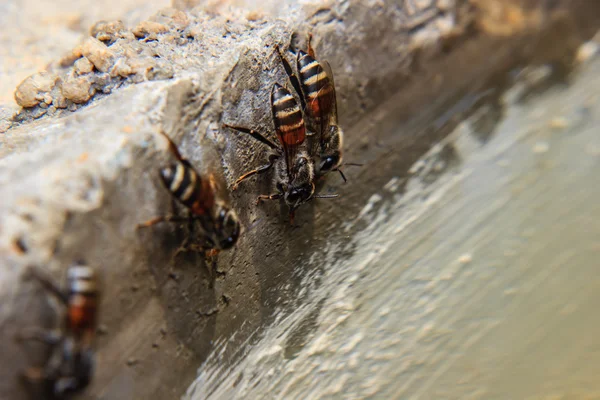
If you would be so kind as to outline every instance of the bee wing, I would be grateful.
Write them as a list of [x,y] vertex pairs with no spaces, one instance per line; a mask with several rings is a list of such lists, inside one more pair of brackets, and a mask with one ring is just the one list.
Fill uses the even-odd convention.
[[181,155],[179,152],[177,147],[170,137],[161,129],[159,130],[160,134],[167,140],[169,147],[170,152],[180,161],[184,161],[185,160]]
[[292,68],[290,64],[283,54],[278,46],[276,46],[276,50],[279,54],[280,60],[289,79],[300,100],[302,109],[305,110],[306,106],[304,97],[298,76],[294,73]]
[[331,83],[331,90],[332,90],[330,98],[332,103],[331,105],[332,107],[330,117],[330,124],[337,124],[337,101],[335,85],[333,72],[329,62],[325,61],[322,64],[322,66],[329,78]]
[[286,158],[287,171],[292,180],[295,174],[294,168],[298,151],[305,140],[306,132],[305,125],[301,110],[292,94],[285,88],[278,84],[274,84],[271,94],[271,102],[273,118],[276,132]]
[[305,138],[305,129],[306,128],[302,127],[302,134],[296,133],[292,134],[283,132],[277,128],[277,134],[282,145],[286,158],[286,162],[288,174],[291,180],[293,180],[295,176],[297,171],[295,171],[296,158],[299,149]]
[[322,84],[320,89],[316,92],[311,93],[307,102],[307,115],[311,115],[313,118],[317,117],[318,121],[317,131],[318,131],[321,142],[327,134],[327,130],[331,124],[337,123],[337,111],[335,87],[332,72],[329,63],[325,61],[319,64],[315,76],[319,76],[324,72],[327,76],[326,83]]
[[199,213],[201,211],[208,214],[215,204],[215,199],[216,185],[214,176],[211,174],[207,176],[202,176],[196,172],[197,175],[200,180],[200,185],[196,190],[199,192],[196,196],[196,201],[193,208],[198,210]]

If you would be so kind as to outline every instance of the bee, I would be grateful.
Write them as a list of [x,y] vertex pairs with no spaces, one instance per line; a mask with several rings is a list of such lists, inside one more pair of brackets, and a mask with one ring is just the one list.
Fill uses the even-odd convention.
[[334,198],[338,195],[315,195],[315,186],[314,182],[315,174],[313,161],[309,154],[305,140],[306,130],[302,112],[295,99],[289,91],[279,84],[275,83],[272,88],[270,99],[271,108],[275,129],[280,145],[278,146],[256,130],[224,124],[225,127],[247,134],[269,147],[272,151],[268,158],[268,163],[244,174],[235,181],[233,190],[236,190],[240,183],[251,176],[264,173],[274,167],[275,171],[274,181],[277,192],[269,195],[260,195],[257,199],[257,205],[264,200],[277,200],[283,198],[289,209],[290,222],[293,221],[295,210],[301,205],[315,198]]
[[240,223],[236,213],[216,198],[216,187],[215,180],[212,174],[207,177],[201,176],[194,168],[187,159],[183,158],[173,141],[163,132],[161,132],[168,142],[170,152],[175,156],[176,161],[160,170],[160,177],[163,184],[172,196],[189,211],[188,217],[173,215],[159,216],[138,225],[138,228],[151,226],[161,222],[187,222],[191,234],[197,220],[200,224],[203,232],[203,243],[190,245],[191,235],[186,238],[181,250],[196,249],[215,255],[218,251],[228,249],[234,246],[240,234]]
[[25,370],[21,376],[28,385],[36,385],[43,394],[44,398],[55,400],[65,399],[69,396],[86,388],[91,381],[94,370],[94,346],[100,298],[99,280],[95,269],[80,261],[68,267],[66,290],[59,288],[51,278],[37,268],[29,267],[26,278],[36,280],[67,309],[64,318],[61,329],[50,331],[46,331],[40,328],[32,328],[17,335],[17,341],[37,341],[53,347],[49,358],[44,367],[31,367]]
[[[286,72],[292,84],[300,99],[302,107],[307,119],[307,124],[313,135],[317,134],[319,159],[316,174],[322,176],[332,171],[338,171],[345,183],[347,180],[341,168],[343,159],[342,149],[343,145],[343,131],[338,123],[337,101],[333,74],[330,66],[327,61],[320,62],[316,60],[315,52],[311,45],[312,35],[308,35],[308,53],[298,49],[295,58],[297,75],[295,73],[277,45],[276,49]],[[347,163],[344,165],[363,165],[354,163]]]

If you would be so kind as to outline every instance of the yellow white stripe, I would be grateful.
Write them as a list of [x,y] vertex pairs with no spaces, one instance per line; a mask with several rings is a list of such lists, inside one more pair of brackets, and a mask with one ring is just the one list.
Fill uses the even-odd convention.
[[315,60],[312,61],[312,62],[308,64],[301,68],[300,73],[304,73],[312,68],[316,65],[318,65],[318,62]]
[[171,181],[170,189],[173,193],[174,192],[178,190],[181,184],[185,174],[185,169],[182,164],[177,164],[175,176],[172,182]]
[[89,266],[74,266],[68,269],[68,278],[73,280],[80,279],[90,279],[92,278],[94,274],[92,270]]
[[286,94],[286,95],[273,101],[273,105],[276,106],[277,106],[288,101],[293,98],[290,94]]
[[305,86],[309,86],[317,82],[324,80],[328,78],[327,73],[324,71],[319,72],[321,73],[312,76],[308,78],[304,81]]
[[302,120],[297,123],[298,124],[290,125],[284,125],[279,128],[282,132],[287,132],[292,131],[298,129],[304,125],[304,123]]
[[190,198],[194,191],[197,177],[196,178],[196,174],[192,171],[188,171],[190,172],[190,183],[181,197],[181,201],[186,201]]
[[308,96],[311,99],[313,99],[321,95],[327,94],[328,93],[332,91],[332,89],[331,85],[328,85],[319,90],[309,93]]
[[289,117],[289,116],[300,112],[299,108],[298,107],[294,107],[294,108],[278,111],[276,113],[277,118],[282,119]]
[[76,293],[86,293],[95,292],[96,288],[95,282],[92,280],[75,280],[71,285],[71,290]]

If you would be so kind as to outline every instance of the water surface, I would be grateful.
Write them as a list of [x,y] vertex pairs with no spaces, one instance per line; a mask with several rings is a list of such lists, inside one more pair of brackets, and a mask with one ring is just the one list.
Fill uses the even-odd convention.
[[207,398],[274,399],[560,399],[600,397],[600,314],[596,311],[600,300],[600,184],[600,136],[597,128],[600,117],[600,60],[580,67],[569,86],[558,86],[518,103],[519,86],[505,93],[500,103],[503,119],[483,136],[481,131],[491,111],[484,108],[462,124],[443,142],[413,166],[411,178],[393,176],[343,228],[347,238],[328,243],[323,254],[316,255],[306,264],[302,305],[292,315],[282,313],[274,324],[257,333],[257,342],[240,350],[244,355],[236,366],[219,364],[219,355],[226,342],[207,361],[184,398],[194,400]]

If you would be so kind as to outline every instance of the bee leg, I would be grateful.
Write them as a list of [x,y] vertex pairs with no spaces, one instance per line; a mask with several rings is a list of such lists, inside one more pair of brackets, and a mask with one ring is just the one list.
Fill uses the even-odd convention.
[[266,164],[244,174],[237,179],[234,184],[232,190],[236,190],[241,182],[246,179],[254,175],[263,173],[269,170],[273,165],[275,161],[279,156],[280,155],[275,154],[271,154],[269,157],[269,162]]
[[226,273],[218,270],[217,259],[218,261],[217,255],[218,257],[219,250],[215,249],[205,250],[206,262],[207,269],[211,280],[209,287],[213,288],[215,279],[220,276],[222,277],[226,275]]
[[60,394],[64,395],[65,393],[75,391],[79,386],[78,379],[72,376],[68,377],[62,377],[57,380],[55,384],[55,391]]
[[258,205],[264,200],[277,200],[281,198],[283,194],[279,193],[274,193],[276,194],[266,195],[259,195],[256,201],[256,205]]
[[181,247],[178,249],[174,257],[178,254],[182,252],[192,251],[197,252],[204,252],[205,259],[206,263],[206,267],[209,274],[210,281],[209,288],[213,288],[213,283],[217,275],[218,276],[222,276],[221,274],[225,275],[216,269],[216,255],[218,254],[218,250],[209,248],[207,246],[194,243],[192,243],[187,245],[185,248]]
[[27,271],[24,276],[27,281],[32,279],[38,281],[46,291],[53,295],[58,299],[66,306],[68,301],[68,294],[61,290],[55,282],[44,272],[37,268],[33,267],[29,267]]
[[214,272],[214,277],[221,276],[221,277],[226,276],[226,272],[218,270],[217,266],[218,268],[217,262],[218,258],[217,258],[220,251],[220,250],[216,249],[212,249],[206,250],[205,254],[206,254],[207,259],[211,262],[212,271]]
[[187,219],[188,224],[187,225],[188,230],[188,234],[181,246],[181,249],[185,251],[191,247],[191,243],[194,230],[194,219],[192,215],[190,214]]
[[149,227],[162,222],[183,222],[188,220],[188,217],[184,217],[173,215],[169,214],[171,215],[160,216],[156,217],[145,222],[137,225],[136,229],[144,228],[145,227]]
[[341,176],[345,184],[346,182],[347,184],[347,180],[342,170],[340,169],[342,168],[338,168],[337,170]]
[[45,379],[47,375],[43,368],[35,367],[29,367],[22,371],[19,375],[22,381],[28,385],[37,383]]
[[30,367],[23,370],[18,373],[18,378],[20,382],[24,387],[27,393],[33,398],[37,398],[42,392],[42,384],[45,379],[45,375],[43,369],[38,367]]
[[203,251],[203,247],[193,243],[185,243],[185,248],[183,245],[178,248],[175,253],[173,257],[173,258],[177,257],[180,253],[192,252],[196,252],[200,253]]
[[209,249],[211,250],[205,250],[205,254],[206,266],[209,273],[209,275],[211,279],[211,286],[212,288],[212,283],[216,278],[218,274],[217,271],[217,258],[218,250],[214,249]]
[[243,133],[249,134],[251,136],[255,139],[275,150],[278,150],[278,146],[276,145],[259,132],[255,130],[243,127],[234,126],[227,124],[223,124],[224,127]]
[[20,332],[15,336],[15,340],[19,342],[31,341],[35,341],[39,342],[53,346],[59,343],[62,337],[61,332],[53,331],[48,331],[38,328],[30,328],[24,330]]
[[183,242],[180,246],[176,251],[173,257],[175,258],[180,253],[192,251],[199,252],[203,250],[201,247],[199,249],[198,245],[193,244],[192,241],[194,229],[194,223],[195,219],[193,215],[191,214],[183,219],[188,222],[187,226],[188,230],[188,233]]

